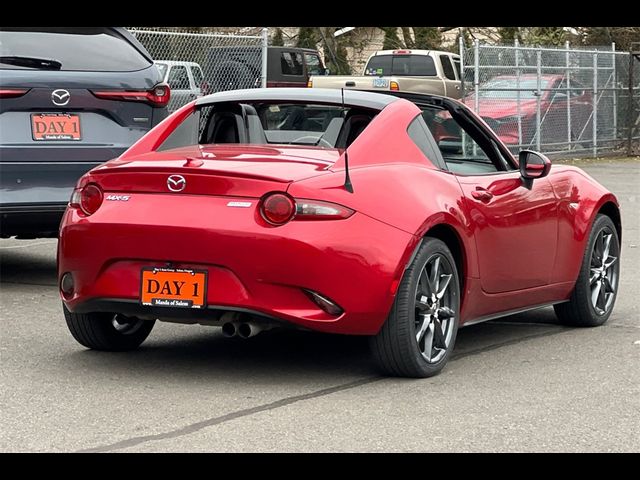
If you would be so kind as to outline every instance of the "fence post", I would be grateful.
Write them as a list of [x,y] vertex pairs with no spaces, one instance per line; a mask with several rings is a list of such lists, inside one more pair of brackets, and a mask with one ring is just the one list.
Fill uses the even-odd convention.
[[514,39],[515,58],[516,80],[516,85],[517,93],[516,91],[517,103],[517,115],[518,141],[519,148],[522,149],[523,145],[522,132],[521,105],[520,79],[521,73],[519,66],[519,42],[518,38]]
[[[461,33],[459,37],[459,44],[460,66],[460,72],[459,72],[461,83],[461,100],[464,101],[465,93],[465,65],[464,61],[465,53],[464,34],[461,29]],[[462,138],[462,152],[464,156],[466,149],[466,137],[463,133]]]
[[613,138],[614,140],[618,138],[617,131],[617,81],[616,50],[616,46],[615,42],[612,42],[611,47],[612,52],[611,55],[613,71],[612,73],[613,81],[613,93],[612,97],[613,107]]
[[573,137],[572,139],[571,116],[571,103],[570,99],[571,91],[571,87],[570,54],[569,49],[570,45],[569,41],[565,41],[565,46],[566,68],[565,72],[566,84],[567,88],[566,92],[567,118],[567,130],[568,150],[572,150],[572,145]]
[[541,94],[542,96],[541,87],[541,54],[542,52],[539,46],[537,50],[536,63],[536,68],[537,86],[536,97],[537,95],[536,106],[536,150],[540,151],[542,129],[541,128]]
[[598,54],[597,52],[593,54],[593,113],[592,120],[593,152],[592,154],[594,158],[597,157],[597,110],[598,102],[597,98],[598,90]]
[[[474,43],[474,79],[475,106],[475,111],[479,116],[479,40],[475,38]],[[476,156],[477,154],[477,144],[473,141],[473,155]]]
[[634,91],[634,82],[633,84],[634,76],[634,45],[638,45],[638,42],[632,42],[629,51],[629,62],[628,66],[629,70],[628,77],[628,92],[629,98],[628,98],[627,121],[628,132],[627,145],[627,157],[632,155],[633,126],[634,120],[633,122],[634,104],[634,99],[633,95]]
[[267,88],[267,70],[268,48],[268,28],[262,28],[262,65],[261,88]]

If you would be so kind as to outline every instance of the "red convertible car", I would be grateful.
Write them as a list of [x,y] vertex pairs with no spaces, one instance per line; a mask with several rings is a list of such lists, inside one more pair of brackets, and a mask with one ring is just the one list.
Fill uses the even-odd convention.
[[[389,375],[424,377],[439,373],[451,355],[458,327],[552,304],[561,322],[578,326],[599,326],[610,317],[618,288],[621,221],[617,198],[577,167],[552,165],[543,154],[523,150],[517,160],[494,133],[464,105],[452,99],[423,95],[396,96],[366,92],[314,89],[255,89],[215,93],[186,105],[149,132],[120,157],[93,169],[79,180],[61,224],[58,257],[59,286],[68,327],[77,341],[88,348],[112,351],[135,349],[146,339],[156,320],[221,326],[225,335],[247,338],[274,326],[302,328],[325,332],[370,336],[373,356],[380,368]],[[440,111],[447,111],[461,132],[464,149],[435,142],[432,122]]]

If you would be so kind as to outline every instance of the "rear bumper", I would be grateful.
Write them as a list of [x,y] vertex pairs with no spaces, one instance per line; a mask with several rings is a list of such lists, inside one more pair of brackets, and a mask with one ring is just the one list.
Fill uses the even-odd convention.
[[0,235],[4,238],[15,236],[26,238],[47,237],[57,237],[60,223],[67,205],[66,203],[44,203],[40,204],[20,204],[0,205]]
[[105,298],[95,298],[83,302],[77,305],[73,313],[114,312],[120,313],[126,316],[133,316],[148,319],[160,319],[173,321],[179,323],[197,323],[198,321],[207,320],[220,321],[220,319],[225,312],[234,312],[241,313],[275,322],[280,322],[278,318],[269,316],[262,312],[242,307],[234,307],[226,305],[209,305],[204,309],[169,309],[162,307],[155,307],[143,306],[138,300],[129,300]]
[[[346,220],[313,222],[295,221],[278,228],[266,227],[257,223],[254,209],[227,208],[228,197],[181,196],[177,210],[177,196],[135,194],[128,202],[106,202],[92,217],[82,217],[73,209],[68,210],[63,220],[59,245],[58,279],[68,271],[74,276],[75,288],[73,296],[62,298],[69,311],[87,312],[97,309],[117,308],[116,313],[133,313],[170,320],[187,316],[208,318],[219,310],[247,311],[319,331],[352,334],[375,334],[384,322],[393,302],[397,281],[403,272],[407,254],[416,239],[412,235],[358,213]],[[142,306],[139,302],[141,269],[150,266],[166,266],[169,261],[174,268],[202,269],[207,271],[207,311]],[[325,313],[304,293],[303,289],[313,290],[337,303],[344,311],[338,318]]]

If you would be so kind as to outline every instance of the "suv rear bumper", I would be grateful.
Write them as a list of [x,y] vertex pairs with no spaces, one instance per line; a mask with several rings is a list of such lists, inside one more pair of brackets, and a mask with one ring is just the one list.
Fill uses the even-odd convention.
[[0,237],[5,238],[16,236],[23,238],[49,238],[57,237],[60,223],[67,205],[66,203],[43,203],[39,204],[18,204],[0,205]]

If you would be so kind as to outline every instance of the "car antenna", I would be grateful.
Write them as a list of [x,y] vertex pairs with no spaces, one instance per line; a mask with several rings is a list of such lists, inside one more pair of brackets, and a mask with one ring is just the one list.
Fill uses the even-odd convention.
[[[345,156],[345,177],[344,188],[350,193],[354,192],[349,173],[348,154],[348,145],[345,145],[344,158]],[[345,117],[346,122],[346,110],[344,100],[344,90],[342,87],[341,90],[342,110]]]

